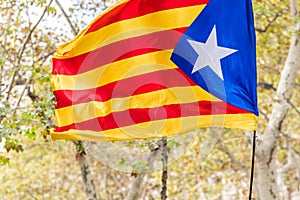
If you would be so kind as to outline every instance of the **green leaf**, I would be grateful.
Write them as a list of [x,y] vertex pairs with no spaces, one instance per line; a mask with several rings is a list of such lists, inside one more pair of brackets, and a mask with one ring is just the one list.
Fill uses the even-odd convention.
[[30,129],[25,130],[25,135],[29,138],[31,139],[35,139],[36,138],[36,134],[35,130],[31,129],[33,128],[28,128]]
[[39,1],[37,4],[38,7],[41,7],[45,5],[46,4],[46,0],[41,0],[43,1]]
[[121,166],[123,166],[126,162],[127,161],[123,158],[122,157],[119,161],[118,165]]
[[47,7],[48,14],[49,13],[51,13],[55,15],[56,13],[56,9],[53,7]]
[[2,166],[8,164],[9,164],[10,159],[6,157],[0,155],[0,166]]

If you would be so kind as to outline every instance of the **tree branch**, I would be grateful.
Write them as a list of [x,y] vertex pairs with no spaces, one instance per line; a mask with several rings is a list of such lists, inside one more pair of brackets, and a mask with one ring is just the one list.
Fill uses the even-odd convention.
[[8,16],[7,19],[8,19],[7,21],[7,25],[5,31],[4,29],[3,39],[1,45],[5,46],[7,41],[7,34],[8,36],[7,32],[8,34],[7,28],[8,30],[11,20],[13,11],[12,6],[13,8],[13,4],[8,10],[9,10]]
[[120,182],[113,173],[110,173],[109,176],[113,181],[115,184],[122,192],[119,193],[122,199],[126,198],[125,197],[124,192],[121,190],[122,186]]
[[28,90],[29,85],[31,81],[31,78],[29,78],[25,84],[24,89],[23,89],[17,102],[15,108],[16,110],[18,108],[24,95],[26,90]]
[[59,7],[67,21],[70,26],[72,30],[74,35],[77,35],[79,31],[77,30],[76,29],[73,25],[69,17],[66,13],[59,1],[60,0],[55,0],[55,1]]
[[266,82],[258,82],[257,86],[263,88],[261,89],[272,90],[276,91],[276,88],[273,86],[274,85]]
[[[10,23],[12,17],[13,9],[12,8],[8,9],[8,11],[7,24],[6,29],[5,27],[4,32],[2,38],[3,38],[1,44],[2,49],[3,47],[2,58],[6,57],[4,55],[5,50],[7,52],[6,46],[8,31]],[[2,90],[2,86],[5,84],[2,83],[3,73],[3,66],[1,63],[0,68],[0,95],[2,99],[2,91],[7,90],[6,89]],[[11,57],[8,57],[8,61],[10,58]]]
[[14,85],[15,78],[20,67],[22,57],[27,45],[31,38],[31,36],[34,31],[42,20],[48,9],[48,7],[52,4],[53,0],[51,0],[48,5],[48,6],[46,6],[42,14],[36,23],[31,29],[27,37],[20,50],[20,52],[18,56],[18,61],[17,59],[16,68],[15,66],[14,71],[9,85],[7,95],[6,100],[9,100],[10,94],[12,89]]
[[259,113],[265,117],[265,119],[269,120],[268,115],[263,111],[259,108]]
[[247,170],[246,166],[244,165],[236,159],[234,155],[223,145],[222,141],[219,141],[219,143],[218,148],[226,154],[234,165],[238,167],[239,168],[234,170],[236,171],[240,171],[238,170],[241,169],[246,172]]
[[279,12],[277,13],[276,13],[274,17],[270,20],[269,20],[267,25],[263,28],[256,28],[256,31],[259,32],[267,32],[268,30],[271,26],[278,18],[279,16],[280,18],[280,12]]
[[145,170],[153,163],[154,159],[158,154],[158,152],[161,147],[159,146],[154,146],[154,147],[151,151],[151,152],[147,161],[147,165],[141,171],[141,172],[135,179],[132,183],[130,187],[129,193],[127,195],[125,199],[126,200],[134,200],[138,199],[140,192],[141,185],[143,181],[145,174]]
[[300,114],[300,110],[298,110],[298,109],[294,104],[289,101],[291,100],[288,100],[288,102],[291,106],[296,112],[299,116]]
[[27,45],[31,38],[31,36],[34,31],[40,23],[44,17],[47,12],[48,8],[52,4],[53,0],[50,0],[49,4],[46,6],[42,14],[36,23],[31,29],[25,41],[26,42],[24,42],[19,54],[18,64],[20,64],[20,61]]

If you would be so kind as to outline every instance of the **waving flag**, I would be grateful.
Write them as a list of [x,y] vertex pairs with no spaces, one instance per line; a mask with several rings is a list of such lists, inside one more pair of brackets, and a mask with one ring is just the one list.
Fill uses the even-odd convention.
[[53,58],[53,67],[52,86],[57,103],[55,108],[56,122],[56,128],[51,135],[53,139],[87,140],[92,141],[121,140],[151,138],[175,135],[203,127],[214,126],[251,130],[255,130],[257,125],[256,69],[255,46],[255,34],[253,24],[251,0],[184,0],[126,0],[117,4],[99,16],[73,40],[59,47]]

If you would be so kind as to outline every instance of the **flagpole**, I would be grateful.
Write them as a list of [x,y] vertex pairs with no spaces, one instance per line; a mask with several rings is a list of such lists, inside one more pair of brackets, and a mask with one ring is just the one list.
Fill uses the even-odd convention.
[[161,153],[162,159],[161,157],[163,167],[162,178],[162,185],[161,196],[161,200],[166,200],[167,198],[167,188],[168,170],[167,166],[168,162],[167,141],[167,137],[163,137],[161,141],[162,144],[161,147],[162,152]]
[[254,172],[255,156],[256,139],[256,131],[254,131],[253,136],[253,142],[252,157],[251,171],[250,184],[249,199],[250,200],[252,200],[252,190],[253,184]]

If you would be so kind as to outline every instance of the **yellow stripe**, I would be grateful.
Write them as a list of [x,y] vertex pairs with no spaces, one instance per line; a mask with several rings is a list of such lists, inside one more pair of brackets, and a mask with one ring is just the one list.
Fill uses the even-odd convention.
[[156,138],[164,136],[172,136],[176,135],[180,133],[186,133],[190,131],[194,130],[198,128],[202,128],[211,126],[231,128],[246,130],[256,130],[258,119],[257,115],[251,114],[228,114],[226,115],[213,115],[197,116],[180,118],[170,119],[148,122],[142,124],[109,130],[101,132],[85,131],[70,130],[65,132],[52,132],[51,136],[53,140],[58,140],[62,139],[73,140],[96,141],[101,141],[99,142],[122,140],[139,139],[143,139]]
[[114,6],[109,7],[105,10],[92,21],[86,28],[81,31],[80,32],[75,38],[61,45],[56,49],[56,54],[52,57],[57,57],[57,58],[62,56],[63,54],[64,53],[70,51],[73,47],[75,45],[71,44],[74,43],[76,41],[81,39],[86,33],[94,23],[106,14],[115,8],[122,4],[124,4],[128,2],[130,0],[121,0],[119,1],[113,5]]
[[121,98],[114,98],[109,100],[105,102],[96,102],[94,101],[86,103],[79,104],[58,109],[55,110],[56,120],[56,125],[60,127],[68,125],[85,121],[94,118],[106,116],[113,112],[123,111],[128,109],[141,108],[149,108],[158,107],[164,105],[176,104],[181,103],[190,103],[199,101],[203,100],[212,101],[221,101],[204,90],[197,86],[190,86],[188,87],[181,87],[169,88],[161,90],[133,96]]
[[59,58],[68,58],[83,54],[112,43],[122,40],[155,32],[165,30],[179,28],[184,27],[188,27],[194,20],[206,5],[199,5],[193,6],[173,9],[161,11],[149,14],[136,18],[125,20],[111,24],[100,29],[94,32],[89,33],[85,35],[82,33],[72,41],[64,44],[56,49],[57,53],[52,57]]
[[65,75],[53,75],[51,79],[53,91],[60,90],[81,90],[85,89],[96,88],[107,84],[113,82],[123,79],[132,77],[156,71],[177,68],[177,67],[170,59],[171,54],[172,54],[171,50],[165,50],[146,54],[118,61],[95,69],[78,75],[73,75],[69,76]]

